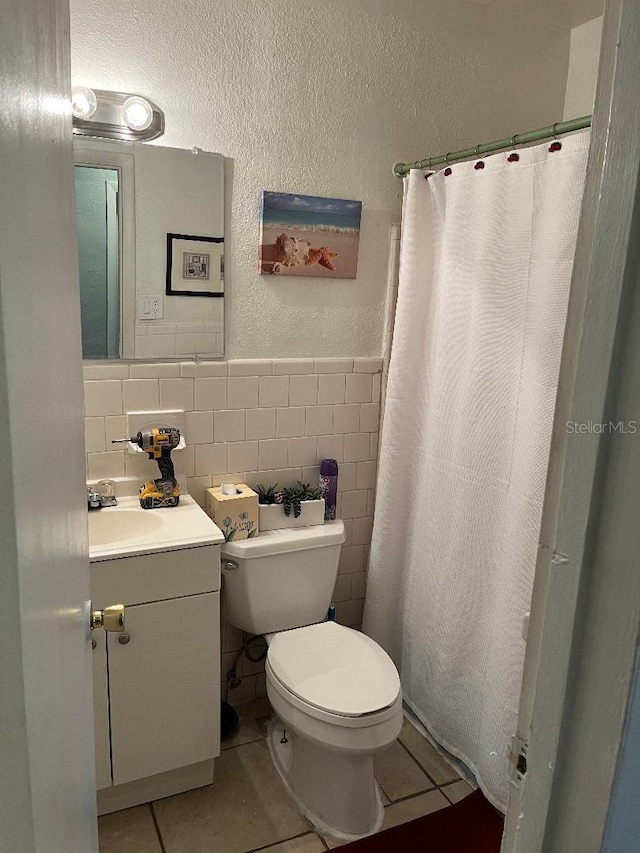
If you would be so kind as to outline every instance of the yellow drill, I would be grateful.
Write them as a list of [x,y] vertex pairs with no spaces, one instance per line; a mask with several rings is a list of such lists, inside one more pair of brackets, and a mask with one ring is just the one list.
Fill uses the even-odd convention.
[[140,489],[139,494],[141,507],[145,509],[165,507],[175,507],[179,504],[180,489],[175,477],[174,467],[171,458],[171,453],[178,445],[180,441],[180,431],[174,427],[161,426],[138,432],[136,436],[129,439],[112,440],[112,443],[130,442],[135,444],[148,454],[149,459],[156,460],[161,474],[160,478],[147,481]]

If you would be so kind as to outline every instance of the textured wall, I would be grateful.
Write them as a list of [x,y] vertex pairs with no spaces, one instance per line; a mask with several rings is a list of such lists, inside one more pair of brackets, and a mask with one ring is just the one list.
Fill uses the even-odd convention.
[[565,98],[564,119],[570,119],[592,113],[596,86],[603,20],[601,16],[572,29],[570,43],[570,57]]
[[[163,144],[221,152],[227,159],[227,353],[228,357],[376,356],[381,354],[390,224],[399,220],[402,183],[391,175],[391,164],[552,123],[562,115],[570,32],[556,23],[521,19],[484,6],[453,0],[348,0],[319,0],[301,5],[289,0],[197,0],[159,4],[154,0],[71,0],[73,82],[144,93],[163,107],[168,122]],[[262,188],[360,199],[364,202],[359,274],[356,281],[284,279],[257,276],[258,200]]]

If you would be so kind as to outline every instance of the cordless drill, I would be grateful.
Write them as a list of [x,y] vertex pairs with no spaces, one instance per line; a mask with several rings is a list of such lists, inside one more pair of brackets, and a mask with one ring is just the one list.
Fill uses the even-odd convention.
[[129,439],[112,440],[112,443],[130,442],[135,444],[148,454],[149,459],[156,460],[161,474],[160,478],[147,481],[140,489],[139,494],[141,507],[145,509],[177,506],[179,502],[180,489],[175,477],[174,468],[171,458],[171,453],[178,445],[180,441],[180,431],[174,427],[160,426],[141,431],[135,436]]

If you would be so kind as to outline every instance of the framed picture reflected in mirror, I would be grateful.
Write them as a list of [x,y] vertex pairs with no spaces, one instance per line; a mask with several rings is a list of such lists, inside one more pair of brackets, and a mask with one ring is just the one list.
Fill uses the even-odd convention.
[[224,296],[224,237],[207,237],[167,233],[167,256],[166,295],[171,296],[191,296],[220,297]]

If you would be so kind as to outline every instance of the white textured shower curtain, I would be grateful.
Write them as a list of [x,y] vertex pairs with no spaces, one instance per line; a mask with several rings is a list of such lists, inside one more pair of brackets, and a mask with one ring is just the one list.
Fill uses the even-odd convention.
[[454,165],[450,175],[411,171],[405,188],[397,311],[386,398],[373,537],[363,629],[391,654],[400,671],[405,700],[436,738],[471,768],[489,799],[504,811],[508,794],[508,744],[515,731],[524,655],[522,620],[530,605],[564,327],[589,139],[585,134],[563,139],[560,151],[549,152],[549,143],[518,152],[519,160],[508,161],[509,152],[486,159],[481,170],[471,162]]

